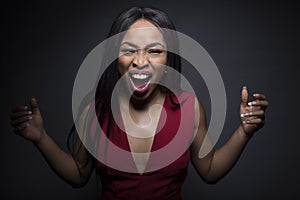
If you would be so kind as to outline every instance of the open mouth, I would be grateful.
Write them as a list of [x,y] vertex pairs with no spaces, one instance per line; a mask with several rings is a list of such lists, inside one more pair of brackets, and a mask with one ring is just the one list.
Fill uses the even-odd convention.
[[142,93],[148,90],[151,80],[152,74],[151,72],[138,70],[133,70],[129,72],[129,74],[131,85],[134,91],[140,93]]

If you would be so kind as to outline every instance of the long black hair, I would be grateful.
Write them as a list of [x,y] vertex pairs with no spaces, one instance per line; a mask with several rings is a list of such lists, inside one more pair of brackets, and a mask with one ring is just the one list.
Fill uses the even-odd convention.
[[[99,124],[102,127],[104,120],[108,120],[107,134],[114,134],[108,129],[110,129],[114,119],[113,119],[111,107],[111,99],[113,90],[120,77],[118,69],[118,59],[116,59],[105,69],[96,86],[92,92],[95,98],[94,101],[95,102],[94,106],[98,119]],[[162,11],[158,9],[153,8],[139,7],[132,7],[122,12],[116,19],[111,27],[109,33],[108,38],[120,33],[128,30],[131,25],[138,20],[141,19],[147,20],[159,28],[164,28],[174,30],[176,30],[174,25],[167,15]],[[168,51],[167,54],[167,61],[166,65],[173,68],[180,73],[181,71],[181,60],[178,55]],[[173,91],[181,92],[180,85],[180,78],[177,74],[172,74],[172,70],[167,78],[170,78],[169,83],[171,83]],[[168,95],[173,105],[179,107],[179,103],[174,99],[171,90],[162,86],[159,86],[160,90]],[[172,37],[164,38],[166,42],[167,47],[173,45],[173,50],[177,45],[177,40],[176,35]],[[70,141],[72,137],[76,131],[75,125],[73,125],[68,138],[68,147],[70,151]],[[84,100],[80,108],[82,109],[86,106]],[[88,96],[87,98],[86,96],[87,102],[91,102]]]

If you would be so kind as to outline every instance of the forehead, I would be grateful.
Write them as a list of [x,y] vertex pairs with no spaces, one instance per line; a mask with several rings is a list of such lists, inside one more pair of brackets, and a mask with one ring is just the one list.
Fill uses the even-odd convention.
[[142,19],[137,21],[129,27],[128,31],[126,32],[122,42],[129,42],[134,44],[140,47],[143,47],[149,44],[153,43],[158,42],[164,45],[165,45],[164,39],[162,34],[158,28],[153,24],[146,20]]

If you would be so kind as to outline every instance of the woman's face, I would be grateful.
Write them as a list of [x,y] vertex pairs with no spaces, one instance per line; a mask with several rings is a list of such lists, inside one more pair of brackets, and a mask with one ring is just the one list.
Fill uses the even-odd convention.
[[133,92],[133,97],[143,100],[147,99],[151,94],[158,89],[157,84],[150,84],[152,83],[156,83],[160,81],[164,73],[165,69],[165,65],[167,61],[167,56],[166,45],[163,36],[158,28],[147,20],[141,19],[132,24],[125,35],[121,43],[118,61],[119,61],[119,71],[121,75],[125,75],[125,83],[126,87],[129,91]]

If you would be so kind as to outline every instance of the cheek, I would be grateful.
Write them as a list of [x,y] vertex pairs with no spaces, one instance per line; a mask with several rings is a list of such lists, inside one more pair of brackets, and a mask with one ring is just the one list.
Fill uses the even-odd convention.
[[166,55],[163,59],[163,64],[165,64],[166,66],[167,62],[167,57]]
[[163,75],[166,68],[166,66],[165,66],[167,63],[167,56],[160,58],[156,60],[156,64],[153,65],[156,65],[156,71],[158,76],[161,77]]
[[164,65],[156,65],[154,68],[154,73],[155,71],[154,79],[159,82],[160,82],[160,81],[164,75],[166,73],[164,72],[166,68]]
[[121,75],[123,75],[127,71],[129,67],[131,62],[130,61],[130,60],[123,57],[119,57],[118,60],[118,68]]
[[153,59],[152,57],[151,62],[153,64],[162,65],[166,65],[167,61],[167,56],[165,56],[157,58]]

